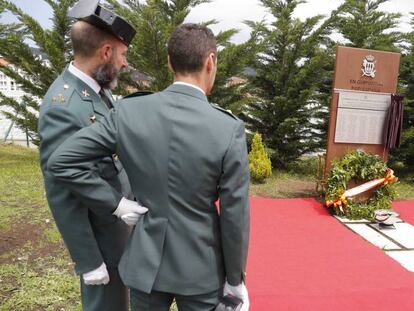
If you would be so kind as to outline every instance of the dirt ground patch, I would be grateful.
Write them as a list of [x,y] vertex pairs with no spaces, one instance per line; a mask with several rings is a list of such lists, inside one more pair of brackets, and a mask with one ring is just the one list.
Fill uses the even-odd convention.
[[315,182],[313,181],[289,180],[279,182],[276,186],[276,187],[279,192],[289,194],[289,193],[294,194],[298,196],[306,195],[306,196],[315,191]]
[[65,250],[62,242],[53,243],[45,239],[45,232],[53,226],[45,224],[46,225],[33,224],[27,221],[12,225],[8,230],[0,231],[0,264],[6,264],[15,262],[20,260],[24,260],[30,262],[39,258],[45,258],[49,256],[54,256],[60,254]]
[[42,238],[43,234],[43,230],[39,230],[39,226],[26,222],[28,223],[23,223],[13,224],[10,229],[4,231],[0,231],[0,264],[1,262],[1,256],[7,253],[16,251],[22,248],[26,243],[30,242],[34,244]]
[[280,175],[273,174],[265,183],[261,184],[254,184],[254,183],[250,185],[250,195],[262,197],[281,198],[306,197],[314,197],[318,195],[315,190],[316,185],[316,181],[314,179],[307,177],[290,176]]

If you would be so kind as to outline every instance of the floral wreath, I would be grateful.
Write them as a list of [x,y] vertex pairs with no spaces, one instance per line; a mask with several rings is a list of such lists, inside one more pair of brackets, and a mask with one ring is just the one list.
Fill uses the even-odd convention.
[[[334,160],[327,181],[327,189],[325,194],[326,206],[329,208],[333,208],[333,212],[337,215],[346,217],[350,219],[373,219],[373,212],[377,209],[391,209],[391,204],[396,194],[395,187],[396,178],[393,173],[378,156],[366,153],[362,151],[350,151],[340,160]],[[371,198],[364,202],[357,202],[353,197],[366,191],[376,188]],[[366,182],[361,185],[350,189],[345,189],[351,180],[358,182]]]

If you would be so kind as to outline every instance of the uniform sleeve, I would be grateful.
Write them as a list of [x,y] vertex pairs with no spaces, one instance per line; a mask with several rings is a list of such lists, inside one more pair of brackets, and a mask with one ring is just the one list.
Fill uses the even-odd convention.
[[38,129],[41,143],[40,147],[41,153],[42,166],[46,171],[46,166],[47,160],[53,152],[55,150],[69,137],[75,133],[83,127],[79,119],[65,106],[52,106],[54,107],[49,107],[42,111],[39,118]]
[[52,152],[68,138],[83,127],[79,119],[65,106],[49,107],[48,109],[41,112],[38,129],[41,140],[40,156],[41,158],[42,169],[45,176],[45,184],[49,205],[57,226],[72,258],[75,263],[76,272],[79,274],[85,273],[95,269],[101,265],[103,261],[102,255],[98,245],[88,217],[88,209],[77,200],[68,189],[63,188],[56,184],[56,180],[51,178],[46,166],[48,160]]
[[248,197],[249,181],[249,169],[247,157],[247,149],[243,122],[239,122],[236,128],[229,146],[224,158],[222,174],[219,185],[220,209],[220,220],[222,244],[227,282],[231,285],[238,285],[244,280],[249,240],[250,220],[250,214]]
[[47,164],[48,170],[77,196],[79,200],[83,203],[96,214],[103,214],[112,213],[117,207],[123,195],[117,191],[105,180],[99,176],[99,172],[95,169],[97,163],[105,157],[116,153],[116,138],[117,134],[116,117],[117,112],[112,110],[107,116],[91,126],[85,127],[69,138],[55,151],[49,159]]

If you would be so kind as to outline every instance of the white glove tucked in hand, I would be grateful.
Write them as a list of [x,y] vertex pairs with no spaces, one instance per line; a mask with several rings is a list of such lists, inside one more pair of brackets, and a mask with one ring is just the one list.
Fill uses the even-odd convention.
[[88,285],[104,285],[108,284],[110,280],[109,276],[105,263],[102,263],[102,265],[96,269],[92,271],[83,274],[82,276],[85,284]]
[[242,300],[244,302],[240,311],[248,311],[249,309],[249,300],[247,288],[243,282],[237,286],[233,286],[225,282],[224,288],[223,291],[223,296],[227,295],[231,295],[236,297]]
[[138,221],[140,217],[148,211],[149,210],[145,207],[141,206],[135,201],[129,200],[125,198],[122,198],[117,208],[113,213],[113,215],[117,216],[117,217],[122,219],[123,221],[129,225],[135,225]]

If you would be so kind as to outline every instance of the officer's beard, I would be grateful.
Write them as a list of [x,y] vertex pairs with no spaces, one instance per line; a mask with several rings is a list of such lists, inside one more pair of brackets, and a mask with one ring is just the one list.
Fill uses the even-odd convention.
[[112,58],[108,63],[97,66],[93,72],[92,71],[92,76],[103,89],[113,89],[117,86],[118,80],[117,78],[119,74],[120,70],[116,68],[116,67],[113,63]]

